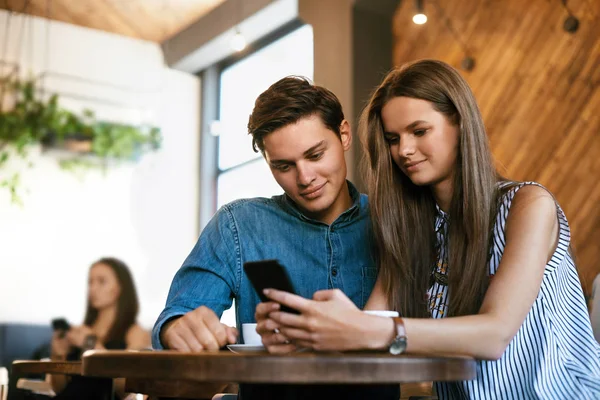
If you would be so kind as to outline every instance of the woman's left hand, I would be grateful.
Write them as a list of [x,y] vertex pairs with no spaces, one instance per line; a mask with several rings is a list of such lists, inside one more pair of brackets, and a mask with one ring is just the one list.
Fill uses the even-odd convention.
[[299,315],[278,311],[270,312],[269,317],[279,325],[281,333],[299,347],[310,348],[316,350],[349,350],[371,348],[370,335],[365,331],[372,327],[373,318],[378,319],[382,318],[363,313],[343,292],[338,289],[318,291],[313,296],[313,301],[290,293],[267,288],[264,292],[267,297],[276,302],[300,311]]
[[85,325],[73,327],[68,331],[66,336],[70,344],[77,347],[82,348],[86,337],[94,334],[93,330],[89,327]]

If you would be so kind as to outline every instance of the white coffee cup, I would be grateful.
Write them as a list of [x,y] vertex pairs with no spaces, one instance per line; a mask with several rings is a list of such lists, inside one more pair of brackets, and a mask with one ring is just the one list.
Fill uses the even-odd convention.
[[243,336],[244,344],[257,346],[258,345],[262,345],[262,340],[260,335],[256,332],[257,324],[255,323],[243,323],[242,326],[242,332]]
[[385,310],[365,310],[364,312],[368,314],[384,317],[399,317],[399,313],[397,311]]
[[9,379],[8,370],[4,367],[0,367],[0,385],[8,385],[9,381]]

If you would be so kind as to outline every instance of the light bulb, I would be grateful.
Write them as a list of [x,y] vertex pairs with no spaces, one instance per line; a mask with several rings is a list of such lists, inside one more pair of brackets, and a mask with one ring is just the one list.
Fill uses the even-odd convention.
[[427,22],[427,17],[426,15],[422,13],[418,13],[413,16],[413,22],[416,24],[421,25]]
[[244,36],[237,29],[234,35],[231,40],[231,46],[233,50],[238,51],[238,52],[243,50],[246,46],[246,40]]

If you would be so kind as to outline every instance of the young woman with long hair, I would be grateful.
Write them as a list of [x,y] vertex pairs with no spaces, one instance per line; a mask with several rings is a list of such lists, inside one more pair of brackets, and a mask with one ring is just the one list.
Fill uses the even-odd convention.
[[[377,246],[376,255],[380,268],[378,281],[366,308],[398,310],[402,318],[392,319],[363,314],[338,290],[316,292],[312,300],[273,290],[265,293],[274,301],[258,305],[256,315],[264,343],[271,352],[293,351],[297,346],[319,350],[388,349],[393,353],[405,351],[415,354],[462,354],[478,359],[477,377],[473,381],[436,383],[439,398],[600,398],[600,346],[594,339],[579,278],[570,250],[570,230],[564,213],[548,190],[533,182],[511,182],[501,177],[495,170],[481,114],[469,86],[456,70],[441,61],[421,60],[391,71],[373,94],[361,120],[371,215]],[[279,311],[279,303],[302,311],[300,316]]]
[[[72,327],[66,332],[54,332],[51,344],[51,359],[56,360],[76,360],[80,358],[82,351],[92,349],[130,349],[137,350],[150,347],[150,334],[136,322],[139,307],[137,295],[132,276],[126,264],[115,258],[102,258],[91,265],[89,273],[87,306],[83,325]],[[81,377],[76,377],[70,380],[64,375],[52,375],[50,380],[53,390],[58,394],[57,398],[65,399],[78,398],[93,398],[93,380],[87,380]],[[117,392],[123,395],[125,390],[121,382],[117,383]]]

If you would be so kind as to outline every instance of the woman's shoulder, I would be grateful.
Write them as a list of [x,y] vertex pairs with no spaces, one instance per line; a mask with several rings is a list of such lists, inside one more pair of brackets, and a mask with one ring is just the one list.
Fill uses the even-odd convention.
[[150,346],[151,341],[150,338],[150,332],[142,327],[138,323],[134,323],[127,331],[125,337],[126,342],[128,348],[144,348]]
[[539,183],[530,181],[526,182],[503,181],[498,183],[499,193],[498,203],[500,217],[507,218],[510,210],[521,211],[525,209],[531,212],[543,212],[554,217],[559,207],[554,195],[545,187]]
[[521,182],[519,181],[503,180],[498,182],[499,200],[502,202],[512,201],[515,196],[520,193],[519,197],[536,196],[547,196],[555,201],[554,197],[550,190],[538,182],[530,181],[525,181]]
[[511,215],[519,214],[520,216],[529,215],[536,215],[540,218],[556,219],[557,207],[557,202],[553,195],[547,188],[536,182],[519,182],[507,181],[499,183],[500,194],[499,199],[499,213],[501,218],[506,220]]
[[551,192],[543,186],[535,182],[520,182],[506,181],[499,183],[499,190],[498,205],[494,230],[494,235],[502,237],[500,241],[499,250],[503,250],[506,239],[506,231],[509,225],[519,228],[516,230],[526,229],[531,226],[554,231],[557,223],[559,224],[560,240],[569,243],[570,232],[566,218]]
[[528,182],[520,185],[515,191],[512,201],[514,204],[518,204],[522,206],[543,205],[551,205],[555,208],[555,201],[554,197],[550,191],[541,185],[533,182]]

